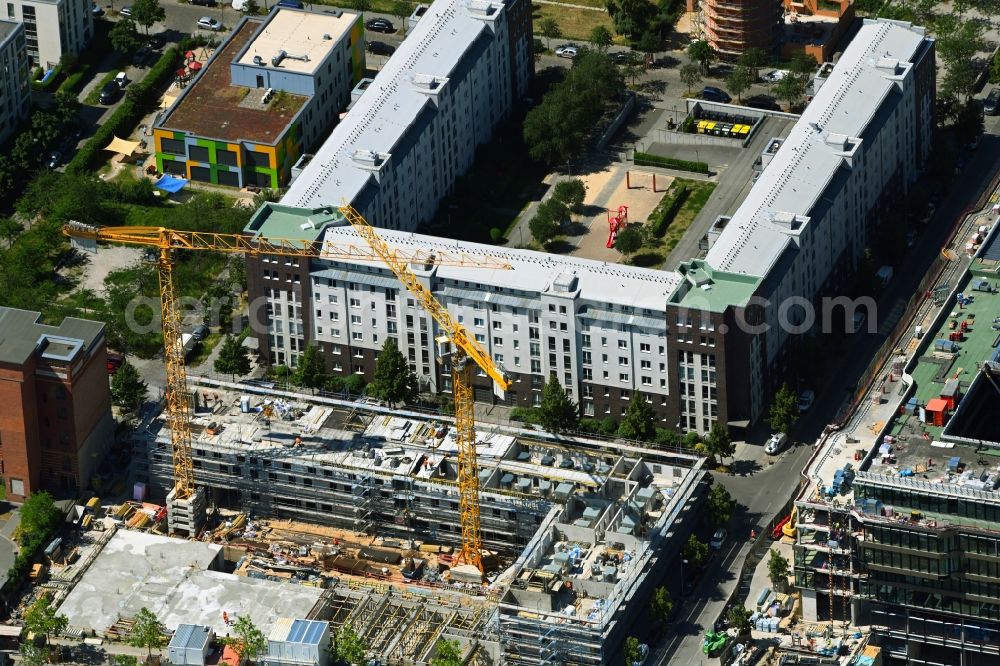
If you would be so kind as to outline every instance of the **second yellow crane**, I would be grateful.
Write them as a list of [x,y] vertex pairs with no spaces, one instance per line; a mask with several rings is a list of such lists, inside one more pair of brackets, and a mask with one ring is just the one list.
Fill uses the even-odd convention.
[[170,427],[175,488],[172,495],[182,501],[194,496],[195,487],[191,449],[191,405],[188,390],[181,331],[181,320],[173,278],[173,250],[185,250],[246,254],[252,256],[269,255],[371,261],[380,261],[388,267],[434,319],[450,343],[449,357],[453,384],[458,453],[458,479],[462,541],[459,560],[483,570],[475,428],[472,370],[475,364],[489,376],[500,391],[505,391],[511,386],[508,376],[483,347],[418,280],[410,267],[411,263],[510,269],[509,264],[484,256],[435,249],[406,252],[390,247],[352,206],[341,206],[339,211],[370,247],[334,245],[321,241],[306,241],[203,232],[186,232],[157,227],[96,227],[74,223],[64,227],[64,234],[73,238],[76,246],[93,251],[98,241],[120,243],[156,248],[166,371],[166,417]]

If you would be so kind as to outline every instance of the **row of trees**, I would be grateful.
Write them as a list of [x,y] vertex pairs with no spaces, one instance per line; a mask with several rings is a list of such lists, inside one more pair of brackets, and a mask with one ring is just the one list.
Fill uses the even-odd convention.
[[558,235],[564,223],[569,217],[571,213],[580,213],[586,193],[586,187],[581,179],[573,179],[558,182],[553,190],[553,195],[541,203],[529,223],[529,229],[535,241],[543,245]]

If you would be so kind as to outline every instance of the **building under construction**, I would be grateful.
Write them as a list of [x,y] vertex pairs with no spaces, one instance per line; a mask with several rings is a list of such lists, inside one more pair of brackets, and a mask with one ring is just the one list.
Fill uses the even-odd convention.
[[[461,543],[455,433],[451,424],[366,406],[354,409],[249,387],[246,393],[216,389],[198,390],[192,445],[196,481],[217,509],[233,509],[259,518],[289,519],[342,531],[335,564],[339,576],[327,585],[322,606],[313,616],[340,625],[348,621],[384,663],[420,663],[429,659],[438,637],[458,639],[481,660],[519,664],[565,663],[600,664],[611,662],[657,584],[679,585],[679,580],[662,581],[694,525],[708,481],[699,456],[580,440],[566,441],[480,426],[477,443],[481,519],[488,581],[484,584],[447,565],[450,551]],[[172,485],[169,434],[153,426],[136,459],[153,495],[163,497]],[[345,554],[347,541],[371,544]]]

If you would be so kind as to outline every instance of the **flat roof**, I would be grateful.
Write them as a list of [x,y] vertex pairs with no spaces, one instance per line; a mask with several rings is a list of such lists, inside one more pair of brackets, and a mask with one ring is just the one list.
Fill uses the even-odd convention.
[[190,86],[182,93],[157,128],[179,131],[222,141],[236,141],[241,140],[270,145],[278,141],[308,98],[285,92],[277,93],[266,106],[261,103],[263,91],[232,84],[231,64],[244,47],[248,45],[263,21],[247,17],[213,55]]
[[306,617],[319,599],[322,590],[306,586],[237,576],[208,569],[221,557],[222,546],[121,529],[107,543],[60,606],[59,611],[67,616],[71,627],[104,632],[121,617],[133,617],[143,607],[148,607],[170,631],[184,624],[196,624],[210,627],[222,637],[233,630],[223,622],[222,612],[226,611],[231,618],[247,614],[266,636],[279,617]]
[[[878,68],[888,59],[904,65],[915,57],[927,39],[922,28],[910,27],[900,22],[865,21],[824,84],[807,107],[775,155],[706,256],[706,260],[719,270],[765,277],[786,250],[796,251],[795,232],[777,220],[778,216],[788,213],[808,217],[835,181],[838,171],[845,168],[844,149],[833,144],[837,134],[851,141],[861,136],[887,98],[898,93],[890,71]],[[806,221],[805,228],[815,223]]]
[[502,11],[503,3],[480,0],[438,0],[432,4],[345,117],[334,129],[305,169],[294,181],[281,201],[286,204],[310,207],[338,204],[343,200],[353,202],[374,177],[371,170],[354,161],[353,156],[358,151],[391,154],[425,110],[436,113],[437,105],[428,90],[441,84],[459,68],[466,52],[473,48],[482,35],[491,33],[491,17]]
[[315,12],[279,7],[268,19],[263,28],[249,43],[238,62],[242,65],[254,65],[254,56],[260,56],[270,65],[272,57],[283,51],[288,55],[280,62],[280,69],[303,74],[312,74],[349,30],[357,18],[358,14],[346,12],[331,13]]
[[754,294],[761,278],[715,270],[704,261],[694,260],[679,265],[678,272],[683,276],[682,281],[687,281],[688,289],[675,292],[673,301],[682,307],[694,310],[704,310],[714,312],[723,312],[728,306],[743,307]]
[[4,20],[0,20],[0,42],[5,40],[18,29],[19,22]]
[[80,348],[87,348],[103,333],[104,323],[68,317],[58,326],[51,326],[40,323],[40,313],[4,307],[0,307],[0,363],[22,364],[40,348],[53,360],[70,361]]

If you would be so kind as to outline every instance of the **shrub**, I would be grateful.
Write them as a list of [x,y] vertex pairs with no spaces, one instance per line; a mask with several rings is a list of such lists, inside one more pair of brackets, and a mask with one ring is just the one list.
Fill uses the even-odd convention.
[[54,73],[44,84],[41,80],[45,73],[40,67],[35,71],[36,75],[31,84],[32,89],[45,92],[50,92],[55,90],[63,79],[62,71],[62,67],[57,65],[54,69]]
[[694,133],[696,129],[696,124],[695,120],[693,116],[687,116],[682,123],[682,131],[686,133]]
[[683,204],[690,192],[687,184],[676,180],[671,189],[649,215],[647,222],[652,234],[657,237],[662,237],[671,222]]
[[705,174],[709,173],[708,164],[703,162],[690,161],[654,155],[636,151],[634,158],[634,163],[638,166],[656,166]]

